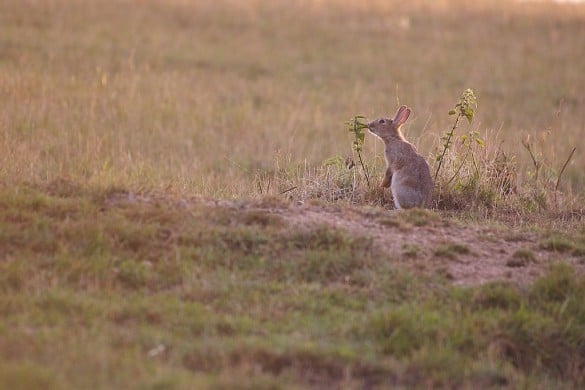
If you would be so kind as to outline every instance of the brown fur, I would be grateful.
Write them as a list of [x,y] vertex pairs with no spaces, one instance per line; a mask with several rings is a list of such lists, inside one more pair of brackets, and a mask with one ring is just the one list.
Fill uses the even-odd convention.
[[373,121],[368,124],[369,131],[384,141],[385,145],[385,155],[387,166],[381,187],[390,187],[396,208],[430,207],[431,203],[433,184],[428,164],[422,156],[417,152],[415,147],[407,141],[399,129],[410,116],[411,110],[405,106],[400,106],[393,119],[385,118],[380,118]]

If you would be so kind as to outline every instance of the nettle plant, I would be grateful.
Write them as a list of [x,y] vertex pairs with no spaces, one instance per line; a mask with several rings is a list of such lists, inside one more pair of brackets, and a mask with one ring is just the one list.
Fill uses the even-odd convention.
[[[468,205],[480,205],[488,207],[492,207],[515,191],[516,173],[515,158],[507,155],[499,146],[487,145],[485,140],[481,137],[479,132],[473,129],[473,121],[477,107],[477,98],[473,89],[466,89],[462,94],[454,107],[447,113],[455,118],[450,130],[441,137],[442,146],[435,157],[435,171],[434,176],[436,205],[441,208],[462,208]],[[459,135],[455,132],[460,126],[462,118],[467,119],[467,131]]]
[[[443,142],[443,149],[436,157],[437,166],[434,177],[435,181],[436,181],[446,156],[448,150],[451,149],[455,135],[455,131],[459,124],[460,119],[464,117],[468,119],[469,125],[471,125],[477,104],[477,99],[473,90],[471,89],[466,89],[461,96],[454,108],[449,111],[448,115],[456,115],[454,123],[450,131],[446,132],[442,138]],[[484,145],[484,141],[479,138],[479,134],[476,132],[469,132],[470,136],[465,136],[464,140],[468,140],[472,138],[482,146]]]
[[354,139],[352,143],[352,147],[353,151],[357,154],[368,188],[370,187],[370,183],[369,179],[368,170],[365,165],[361,154],[365,140],[365,132],[364,130],[368,128],[367,124],[362,121],[367,118],[360,115],[355,115],[351,120],[346,122],[348,126],[349,132],[353,133]]
[[[354,200],[360,199],[363,192],[362,181],[357,169],[355,161],[357,160],[361,168],[362,175],[368,190],[372,187],[370,180],[373,164],[369,164],[365,161],[362,154],[364,146],[367,126],[366,117],[361,115],[357,115],[345,122],[347,131],[352,135],[351,147],[353,155],[345,158],[338,155],[327,159],[322,164],[327,168],[333,168],[335,175],[334,184],[341,189],[342,197]],[[333,192],[339,195],[339,190]],[[339,199],[339,196],[334,197]]]
[[[501,148],[501,143],[487,143],[473,127],[473,120],[477,106],[477,99],[472,89],[465,89],[455,106],[448,113],[455,116],[453,126],[442,137],[442,146],[435,157],[435,204],[441,208],[465,208],[471,206],[479,206],[491,208],[501,205],[508,207],[514,205],[528,211],[547,209],[554,204],[558,205],[562,202],[557,197],[562,175],[577,149],[573,149],[558,171],[539,154],[535,151],[529,137],[521,143],[530,155],[534,169],[527,172],[522,185],[517,185],[519,173],[515,156],[506,154]],[[468,125],[467,131],[459,135],[455,134],[463,118],[467,119]],[[564,202],[566,197],[562,197]]]

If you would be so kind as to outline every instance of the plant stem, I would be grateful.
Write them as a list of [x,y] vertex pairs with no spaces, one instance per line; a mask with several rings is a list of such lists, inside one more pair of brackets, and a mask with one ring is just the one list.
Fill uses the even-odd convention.
[[533,164],[535,168],[535,177],[534,182],[537,183],[538,181],[539,172],[541,164],[540,163],[536,158],[532,150],[531,144],[530,143],[528,139],[526,141],[522,141],[522,144],[528,152],[532,160]]
[[448,186],[459,174],[459,173],[468,157],[470,153],[470,150],[468,150],[461,163],[455,173],[449,180],[447,183]]
[[561,177],[568,164],[576,150],[576,147],[574,147],[571,152],[569,156],[565,162],[558,176],[555,187],[555,203],[556,201],[557,191],[560,183]]
[[361,138],[360,135],[361,131],[367,127],[359,122],[360,116],[355,116],[353,120],[353,132],[355,136],[354,146],[354,150],[357,152],[359,161],[365,176],[368,188],[370,187],[369,177],[364,163],[361,155],[361,151],[363,136]]
[[447,139],[444,145],[444,148],[440,157],[438,161],[439,161],[435,174],[434,179],[436,181],[446,153],[451,143],[451,140],[454,134],[454,132],[458,125],[458,123],[461,117],[461,113],[460,112],[457,116],[453,126],[451,130],[447,135],[448,135]]
[[367,172],[367,171],[363,162],[361,155],[361,154],[358,150],[357,155],[358,153],[358,158],[362,167],[367,184],[368,188],[370,188],[370,184],[369,179]]

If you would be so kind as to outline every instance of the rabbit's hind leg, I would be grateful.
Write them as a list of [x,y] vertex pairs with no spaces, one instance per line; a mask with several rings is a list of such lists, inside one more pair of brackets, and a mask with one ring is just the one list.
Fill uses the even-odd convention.
[[391,172],[390,168],[387,168],[384,175],[381,185],[382,188],[386,188],[390,187],[392,178],[392,170]]

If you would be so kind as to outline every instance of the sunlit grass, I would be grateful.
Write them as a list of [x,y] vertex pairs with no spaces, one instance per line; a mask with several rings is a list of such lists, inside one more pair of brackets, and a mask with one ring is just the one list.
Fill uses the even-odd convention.
[[[413,107],[414,115],[404,132],[430,160],[440,145],[440,136],[451,126],[447,112],[463,88],[474,87],[480,101],[473,127],[483,135],[497,133],[496,143],[528,170],[530,161],[519,140],[531,133],[536,151],[558,171],[572,147],[579,146],[584,132],[582,70],[585,66],[579,49],[585,46],[582,8],[572,7],[480,2],[476,6],[445,2],[402,4],[398,14],[393,3],[334,1],[329,5],[308,1],[292,6],[283,3],[185,2],[150,2],[137,6],[133,1],[26,3],[8,1],[2,4],[2,29],[5,42],[0,71],[3,108],[0,117],[2,133],[0,173],[4,181],[45,181],[63,177],[102,184],[121,183],[137,188],[172,188],[181,192],[223,197],[253,196],[259,193],[254,176],[275,170],[275,159],[291,162],[289,168],[301,165],[317,166],[330,156],[352,152],[343,122],[357,113],[374,116],[393,112],[399,101]],[[561,188],[580,192],[584,182],[583,155],[578,150],[566,171]],[[381,158],[383,145],[368,136],[364,148],[367,159]]]

